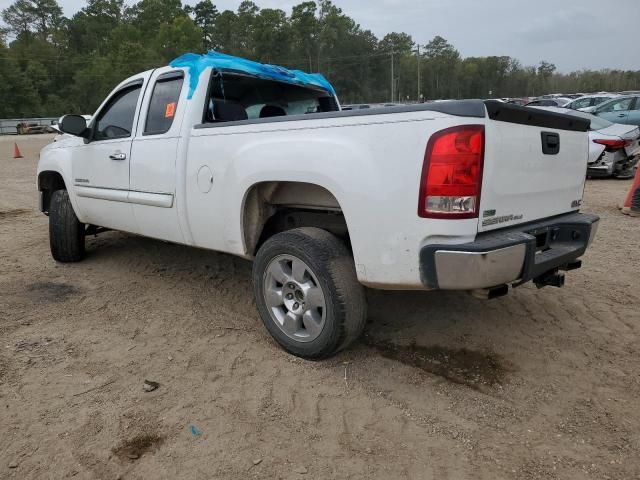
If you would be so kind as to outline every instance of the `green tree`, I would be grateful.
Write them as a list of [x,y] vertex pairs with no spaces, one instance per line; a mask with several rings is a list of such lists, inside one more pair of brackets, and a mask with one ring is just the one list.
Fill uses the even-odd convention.
[[300,49],[308,61],[308,69],[313,71],[313,62],[317,49],[317,38],[319,27],[316,15],[317,5],[312,1],[307,1],[293,7],[291,17],[292,37],[294,44],[300,45]]
[[3,10],[2,15],[2,19],[7,26],[6,31],[18,36],[31,32],[31,29],[35,22],[35,16],[30,0],[17,0],[14,4]]
[[170,59],[178,56],[187,51],[192,51],[196,52],[201,50],[203,34],[201,29],[188,17],[176,17],[171,24],[165,24],[161,26],[155,42],[157,46],[157,52],[164,58]]
[[500,56],[462,58],[454,46],[439,36],[433,38],[418,57],[412,37],[404,32],[391,32],[379,40],[371,31],[364,29],[330,0],[305,1],[293,6],[290,14],[280,9],[260,8],[259,3],[244,0],[236,9],[219,12],[212,0],[200,0],[192,7],[179,0],[141,0],[127,7],[122,0],[90,0],[70,19],[65,18],[56,0],[15,0],[1,13],[0,38],[0,116],[53,115],[91,112],[118,83],[132,74],[166,64],[173,58],[185,52],[212,49],[261,61],[322,73],[333,83],[344,103],[389,101],[391,81],[391,55],[393,51],[393,98],[417,100],[418,90],[428,98],[485,98],[490,95],[498,97],[539,95],[553,91],[579,92],[640,90],[640,71],[604,70],[597,71],[583,70],[566,74],[559,73],[554,64],[544,61],[535,66],[525,66],[512,57]]
[[100,49],[108,40],[113,30],[119,26],[122,21],[123,11],[123,0],[88,0],[86,6],[73,16],[69,24],[68,33],[70,48],[78,52],[84,52],[85,55],[90,52],[94,52]]
[[195,24],[202,30],[202,45],[205,50],[215,48],[214,39],[214,34],[216,22],[219,16],[219,13],[216,6],[209,0],[202,0],[193,7],[192,11],[194,15]]
[[456,81],[455,74],[460,57],[459,52],[445,39],[437,35],[426,45],[425,52],[426,61],[425,66],[427,85],[427,92],[431,94],[431,98],[455,98],[457,93],[458,86]]

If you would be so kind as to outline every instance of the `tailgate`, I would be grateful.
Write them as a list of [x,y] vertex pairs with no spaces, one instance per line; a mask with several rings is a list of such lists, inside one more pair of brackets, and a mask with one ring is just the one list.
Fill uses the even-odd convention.
[[483,180],[479,213],[479,231],[487,231],[546,218],[578,210],[582,200],[588,156],[588,120],[552,112],[487,101],[486,104],[490,119],[486,126],[486,137]]

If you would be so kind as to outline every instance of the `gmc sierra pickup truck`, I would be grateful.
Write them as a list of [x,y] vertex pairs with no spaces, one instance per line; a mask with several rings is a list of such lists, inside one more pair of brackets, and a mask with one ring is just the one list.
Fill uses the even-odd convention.
[[59,124],[63,135],[42,150],[37,175],[41,211],[48,215],[52,257],[59,262],[78,262],[85,254],[85,235],[112,229],[253,259],[254,296],[261,319],[273,338],[288,352],[306,358],[326,358],[346,347],[362,333],[366,317],[365,286],[381,289],[462,290],[487,299],[507,294],[510,288],[532,280],[537,286],[563,286],[565,271],[581,267],[580,258],[594,238],[599,217],[580,213],[588,154],[588,120],[491,101],[451,101],[417,105],[342,111],[333,88],[325,78],[210,52],[204,55],[186,54],[164,67],[134,75],[117,86],[88,122],[80,115],[66,115]]

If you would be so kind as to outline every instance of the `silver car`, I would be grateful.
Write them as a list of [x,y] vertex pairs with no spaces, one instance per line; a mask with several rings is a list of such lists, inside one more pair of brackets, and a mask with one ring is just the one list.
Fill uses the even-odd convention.
[[589,112],[602,103],[618,96],[620,96],[616,94],[601,93],[599,94],[587,95],[576,99],[570,102],[566,105],[564,107],[569,109]]
[[589,157],[587,167],[587,177],[613,177],[622,179],[631,178],[635,175],[635,169],[640,158],[640,128],[636,126],[612,123],[603,118],[584,112],[554,107],[536,107],[555,112],[576,116],[591,120],[589,135]]
[[524,105],[530,107],[564,107],[571,102],[571,98],[561,97],[555,97],[551,98],[538,98]]

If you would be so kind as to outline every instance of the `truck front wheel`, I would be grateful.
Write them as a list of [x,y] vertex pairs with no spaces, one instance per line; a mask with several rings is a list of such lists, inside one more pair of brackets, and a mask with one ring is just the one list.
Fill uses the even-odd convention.
[[53,258],[59,262],[77,262],[83,259],[85,251],[85,225],[79,221],[73,209],[67,190],[57,190],[51,195],[49,209],[49,228],[50,248]]
[[294,355],[309,359],[320,359],[330,357],[348,346],[359,337],[364,328],[366,319],[366,301],[364,287],[358,282],[353,260],[347,248],[337,237],[326,231],[316,228],[299,228],[277,234],[267,240],[258,251],[253,269],[254,289],[258,310],[265,327],[282,348]]

